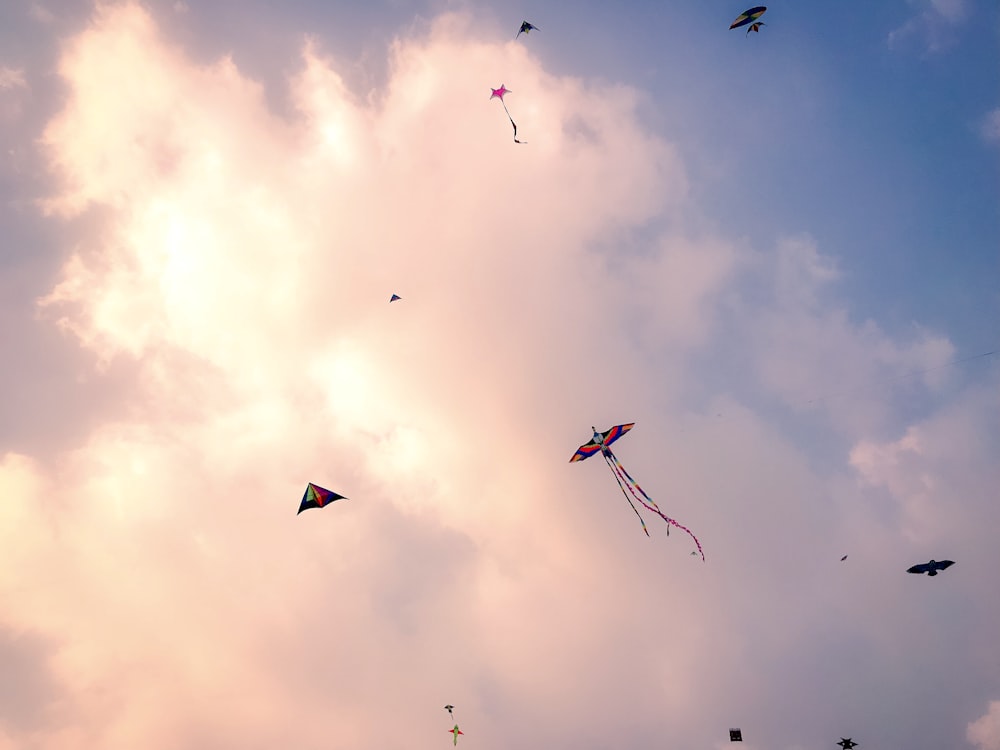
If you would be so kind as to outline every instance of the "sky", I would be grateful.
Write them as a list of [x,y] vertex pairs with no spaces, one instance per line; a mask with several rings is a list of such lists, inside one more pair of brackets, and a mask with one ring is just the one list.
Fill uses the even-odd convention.
[[[864,748],[1000,750],[1000,545],[1000,84],[1000,9],[986,0],[904,0],[770,5],[757,35],[727,28],[745,6],[723,3],[262,2],[20,0],[0,7],[0,470],[0,750],[448,748],[453,710],[466,750],[730,747],[728,729],[742,728],[745,750],[830,748],[847,736]],[[568,463],[593,430],[635,422],[614,453],[661,509],[699,537],[704,563],[689,537],[644,511],[648,538],[600,460]],[[295,514],[308,481],[347,496],[325,508]],[[905,573],[930,558],[957,562],[936,578]],[[502,84],[519,139],[491,91]],[[523,19],[539,28],[514,39]]]

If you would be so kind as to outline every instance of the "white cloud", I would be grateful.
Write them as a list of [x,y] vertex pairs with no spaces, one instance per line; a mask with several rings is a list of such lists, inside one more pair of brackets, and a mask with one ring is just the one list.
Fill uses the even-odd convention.
[[889,33],[887,41],[890,48],[894,48],[911,38],[919,38],[930,52],[938,52],[950,45],[954,38],[954,30],[965,21],[968,14],[968,0],[910,0],[910,5],[915,8],[915,14],[900,26]]
[[989,705],[986,714],[968,725],[965,738],[979,750],[1000,750],[1000,701],[992,701]]
[[986,115],[983,119],[981,126],[981,131],[983,138],[990,142],[1000,142],[1000,106]]
[[29,11],[32,18],[42,24],[50,24],[55,18],[54,14],[48,9],[40,3],[36,2],[32,2]]
[[24,76],[23,70],[0,66],[0,91],[7,89],[26,88],[27,84],[26,80]]

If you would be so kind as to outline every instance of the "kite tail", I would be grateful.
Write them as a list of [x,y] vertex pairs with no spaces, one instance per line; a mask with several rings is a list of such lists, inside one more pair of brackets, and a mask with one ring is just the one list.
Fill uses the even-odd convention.
[[518,140],[517,135],[517,127],[502,97],[500,98],[502,105],[505,110],[512,125],[514,133],[514,142],[521,144],[526,142]]
[[612,471],[625,498],[639,520],[646,535],[649,537],[650,535],[644,520],[638,511],[628,494],[622,479],[618,474],[610,459],[605,455],[604,457]]
[[690,529],[664,514],[653,501],[630,475],[614,454],[608,449],[606,458],[619,480],[620,486],[623,482],[627,489],[644,507],[660,516],[668,525],[668,535],[669,533],[669,525],[673,525],[688,534],[693,540],[703,561],[705,561],[705,556],[700,542]]

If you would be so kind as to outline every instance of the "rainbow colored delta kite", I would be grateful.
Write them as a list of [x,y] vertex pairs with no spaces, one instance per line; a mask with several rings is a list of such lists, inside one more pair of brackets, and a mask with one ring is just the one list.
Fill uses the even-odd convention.
[[686,527],[662,513],[655,502],[648,496],[631,476],[610,449],[610,445],[632,429],[635,423],[614,426],[602,433],[592,427],[593,435],[591,440],[579,448],[570,460],[570,463],[582,461],[600,452],[605,459],[626,499],[639,519],[645,534],[650,535],[643,519],[632,501],[633,497],[646,509],[659,515],[668,525],[667,532],[669,536],[669,526],[672,525],[684,531],[692,538],[703,561],[705,557],[700,543],[695,535]]
[[314,484],[309,483],[303,496],[297,515],[306,509],[315,508],[322,508],[339,499],[346,499],[345,496],[333,492]]

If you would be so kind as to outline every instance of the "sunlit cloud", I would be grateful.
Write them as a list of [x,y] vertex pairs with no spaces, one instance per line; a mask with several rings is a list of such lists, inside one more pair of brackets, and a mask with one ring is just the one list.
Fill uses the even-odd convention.
[[967,740],[979,750],[1000,750],[1000,701],[992,701],[989,705],[987,711],[984,715],[968,725],[966,735]]

